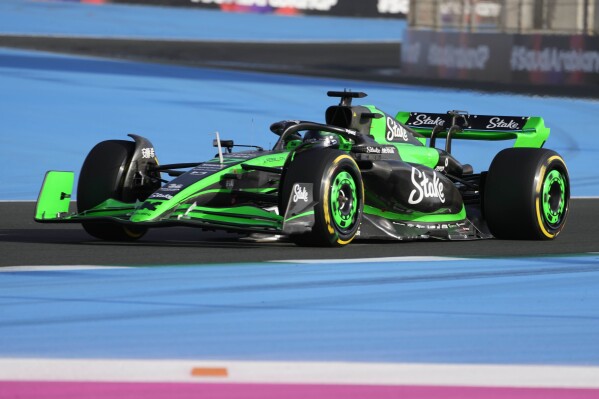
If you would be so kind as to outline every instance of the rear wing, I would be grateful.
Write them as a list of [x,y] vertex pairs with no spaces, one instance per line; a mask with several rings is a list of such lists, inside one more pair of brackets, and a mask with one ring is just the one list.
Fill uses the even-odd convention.
[[431,140],[433,146],[436,138],[458,139],[479,140],[515,140],[514,147],[530,147],[541,148],[549,136],[551,130],[545,126],[543,118],[538,117],[471,115],[463,111],[449,111],[445,114],[437,113],[407,112],[399,111],[394,119]]

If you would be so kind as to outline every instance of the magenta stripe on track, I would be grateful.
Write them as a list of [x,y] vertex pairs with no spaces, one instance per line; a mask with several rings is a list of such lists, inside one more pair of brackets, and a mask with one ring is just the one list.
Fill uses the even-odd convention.
[[302,399],[306,398],[319,399],[358,399],[370,397],[380,399],[402,398],[419,399],[461,399],[466,398],[489,399],[599,399],[599,389],[539,388],[455,387],[439,386],[393,386],[339,385],[283,384],[245,384],[231,383],[227,384],[213,383],[117,383],[95,382],[48,382],[10,381],[0,383],[0,399],[16,398],[61,399],[81,398],[92,399],[118,398],[123,399],[135,398],[154,399],[190,398],[233,399]]

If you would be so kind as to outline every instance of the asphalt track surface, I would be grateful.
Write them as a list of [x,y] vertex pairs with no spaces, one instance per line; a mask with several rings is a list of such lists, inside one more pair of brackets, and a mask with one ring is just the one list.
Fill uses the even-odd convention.
[[99,241],[89,236],[79,225],[67,224],[39,224],[33,221],[34,202],[0,202],[1,223],[0,228],[0,266],[31,265],[164,265],[254,262],[290,259],[343,259],[408,256],[443,256],[478,257],[537,256],[599,252],[599,236],[597,226],[599,218],[599,199],[573,199],[567,225],[560,236],[552,242],[533,241],[484,240],[460,242],[427,241],[407,242],[378,242],[358,241],[342,248],[302,248],[287,242],[269,243],[256,243],[239,240],[240,235],[220,232],[207,232],[191,228],[165,228],[152,230],[137,242],[128,243]]
[[398,61],[401,57],[401,43],[397,41],[374,41],[332,42],[314,41],[292,42],[277,41],[265,42],[250,40],[243,41],[151,40],[108,38],[88,38],[0,35],[0,47],[7,47],[119,59],[134,61],[162,63],[172,65],[197,66],[314,76],[354,79],[388,82],[395,80],[399,74]]

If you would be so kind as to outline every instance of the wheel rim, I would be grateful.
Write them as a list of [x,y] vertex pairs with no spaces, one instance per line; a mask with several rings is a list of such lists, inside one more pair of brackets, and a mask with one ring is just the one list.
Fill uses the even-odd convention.
[[547,173],[543,186],[542,199],[544,219],[551,227],[558,226],[563,220],[566,208],[566,177],[559,171],[555,169]]
[[351,174],[345,171],[341,171],[335,178],[331,186],[330,205],[333,220],[336,226],[342,231],[351,230],[355,223],[357,214],[358,202],[356,184]]

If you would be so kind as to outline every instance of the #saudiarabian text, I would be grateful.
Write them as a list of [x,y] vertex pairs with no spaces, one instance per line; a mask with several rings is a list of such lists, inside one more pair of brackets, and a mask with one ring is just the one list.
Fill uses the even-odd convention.
[[511,61],[511,68],[513,71],[544,72],[564,72],[573,73],[577,72],[592,73],[599,73],[599,52],[591,50],[569,49],[563,49],[551,47],[547,47],[540,49],[533,49],[522,46],[515,46],[512,48]]

